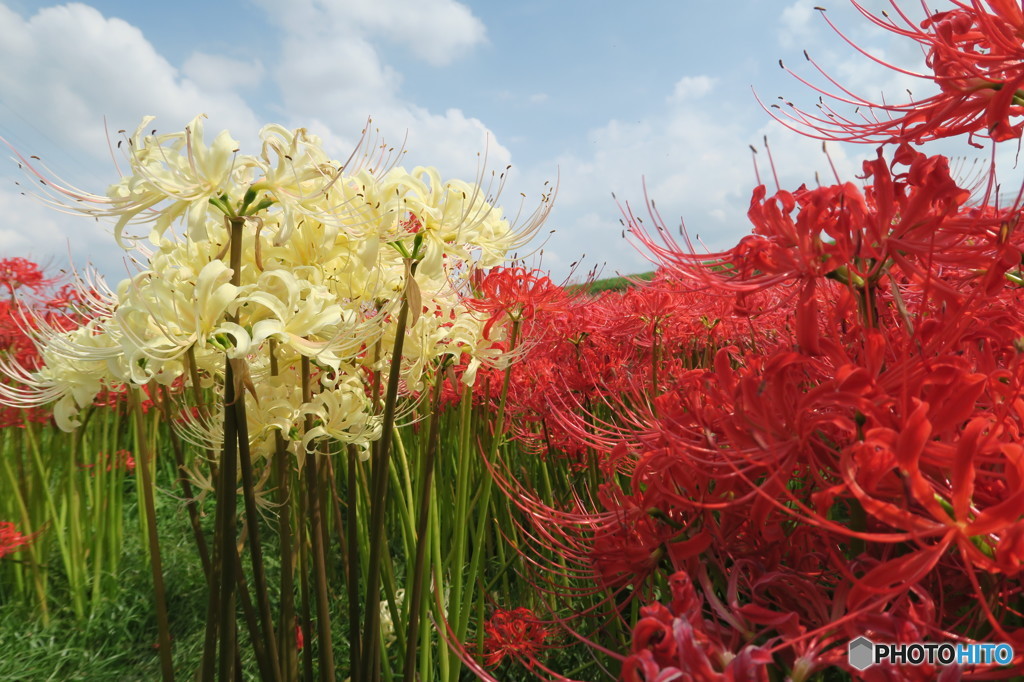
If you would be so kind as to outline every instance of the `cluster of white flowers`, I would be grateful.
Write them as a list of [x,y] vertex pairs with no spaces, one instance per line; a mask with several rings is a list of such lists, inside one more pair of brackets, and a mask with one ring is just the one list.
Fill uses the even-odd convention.
[[[0,385],[0,402],[22,406],[55,402],[55,419],[63,430],[78,426],[78,415],[102,389],[122,385],[171,384],[196,374],[207,389],[223,386],[225,357],[245,359],[255,399],[246,401],[253,455],[269,454],[277,431],[296,449],[323,437],[362,445],[380,436],[380,406],[371,404],[367,381],[373,370],[386,373],[402,297],[411,301],[402,372],[406,390],[421,391],[426,374],[440,356],[469,354],[473,367],[500,359],[500,347],[483,335],[484,321],[465,307],[462,294],[473,270],[499,265],[532,235],[546,214],[549,196],[523,226],[514,230],[480,182],[443,181],[433,168],[402,169],[393,163],[398,155],[364,141],[346,164],[330,160],[314,135],[273,125],[262,129],[260,155],[242,155],[227,131],[206,145],[199,116],[182,132],[163,135],[147,132],[149,118],[125,141],[130,173],[111,186],[106,197],[90,196],[49,185],[77,201],[63,207],[94,216],[116,218],[116,243],[143,255],[141,271],[103,299],[91,290],[91,321],[74,331],[39,330],[38,341],[45,364],[35,373],[7,365],[3,367],[20,385]],[[233,272],[227,256],[231,232],[226,218],[244,219],[240,272]],[[317,385],[312,400],[303,401],[299,367],[303,355],[311,360]],[[125,236],[130,224],[148,225],[149,236]],[[305,416],[312,415],[315,427],[304,433]],[[279,372],[271,373],[271,346]],[[380,167],[373,167],[370,155],[379,154]],[[217,423],[199,429],[217,434]]]

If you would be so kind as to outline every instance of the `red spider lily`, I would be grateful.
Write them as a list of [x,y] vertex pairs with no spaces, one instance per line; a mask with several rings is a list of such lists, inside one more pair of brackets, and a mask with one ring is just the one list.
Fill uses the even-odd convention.
[[539,654],[547,648],[547,643],[553,633],[550,627],[539,620],[530,609],[522,607],[511,610],[496,609],[485,624],[484,655],[485,664],[490,667],[497,666],[507,657],[519,661],[529,668],[533,667]]
[[995,557],[998,568],[1004,573],[1010,576],[1017,576],[1024,567],[1024,521],[1018,521],[1005,530],[995,550]]
[[[876,325],[877,307],[866,301],[897,272],[943,302],[961,303],[967,281],[983,281],[988,296],[1002,286],[1004,272],[1020,263],[1021,250],[1011,238],[1017,220],[1015,211],[967,208],[970,192],[958,186],[950,175],[948,160],[941,156],[927,156],[902,145],[888,163],[882,155],[864,164],[865,178],[873,181],[862,190],[850,183],[789,192],[781,190],[769,198],[763,185],[754,190],[748,215],[754,227],[753,234],[728,251],[709,254],[686,252],[667,232],[652,205],[651,214],[658,228],[656,237],[625,207],[631,233],[663,262],[675,278],[742,296],[790,282],[796,302],[795,331],[802,350],[818,354],[821,329],[819,289],[826,278],[838,281],[862,299],[860,305],[864,326]],[[935,277],[932,272],[940,266],[962,274],[963,280]]]
[[78,464],[78,468],[84,470],[89,470],[94,468],[98,465],[102,467],[104,471],[109,472],[117,470],[123,470],[129,475],[134,473],[136,465],[135,459],[128,450],[122,449],[117,451],[114,456],[110,456],[104,453],[97,454],[97,463]]
[[620,677],[623,682],[649,682],[653,680],[687,680],[691,682],[731,682],[735,681],[768,682],[768,666],[773,658],[765,649],[752,646],[743,647],[737,655],[722,649],[705,634],[697,630],[685,615],[675,615],[660,604],[641,608],[642,616],[633,631],[632,655],[624,661]]
[[494,325],[506,319],[514,321],[532,320],[540,310],[551,310],[565,307],[569,298],[566,291],[552,282],[549,278],[538,271],[530,271],[520,267],[500,267],[491,269],[480,280],[474,297],[467,299],[466,303],[473,309],[489,316],[484,328],[484,336],[488,338]]
[[53,283],[56,279],[46,279],[37,264],[24,258],[17,257],[0,259],[0,287],[7,289],[13,299],[16,290],[23,287],[36,291],[45,288]]
[[24,535],[16,530],[13,522],[0,521],[0,559],[8,555],[16,552],[25,546],[32,542],[32,537]]
[[[940,92],[929,97],[900,104],[875,103],[857,96],[844,88],[838,93],[832,93],[810,86],[831,99],[865,109],[859,120],[843,116],[830,107],[822,105],[822,116],[795,109],[786,117],[776,115],[776,119],[802,134],[820,139],[865,142],[921,142],[966,134],[987,137],[996,142],[1020,138],[1024,123],[1018,121],[1024,110],[1024,16],[1018,3],[1011,0],[952,0],[953,10],[931,14],[918,26],[891,0],[901,24],[886,14],[882,17],[872,14],[855,2],[854,6],[875,25],[919,43],[925,51],[929,74],[912,73],[887,64],[876,58],[871,59],[902,73],[935,82]],[[837,34],[844,35],[830,22]]]
[[123,469],[128,474],[133,474],[136,467],[136,462],[130,451],[124,449],[120,449],[115,454],[111,462],[107,464],[106,470],[110,471],[117,468]]
[[[66,285],[55,292],[46,291],[57,280],[44,277],[38,265],[23,258],[0,259],[0,284],[10,292],[10,299],[0,299],[0,361],[30,370],[39,368],[41,361],[32,334],[40,325],[56,330],[72,329],[81,323],[81,316],[76,311],[79,302],[74,288]],[[26,419],[30,422],[44,423],[50,419],[50,411],[39,407],[23,410],[0,406],[0,428],[23,427]]]
[[[1024,367],[1019,350],[1024,327],[1006,272],[1019,266],[1021,240],[1013,211],[969,204],[970,193],[952,180],[947,160],[902,147],[888,160],[881,154],[865,164],[866,188],[846,184],[767,196],[761,187],[750,207],[756,235],[736,249],[709,256],[687,255],[665,236],[648,240],[666,266],[650,287],[591,301],[586,311],[605,328],[586,327],[587,316],[574,308],[538,315],[530,331],[542,339],[514,370],[509,409],[521,440],[533,442],[544,456],[586,452],[606,478],[595,488],[578,490],[568,506],[547,505],[522,482],[495,470],[495,480],[525,515],[518,548],[535,571],[537,588],[569,598],[612,592],[583,616],[645,598],[665,570],[686,569],[701,585],[679,600],[691,633],[681,638],[662,608],[644,607],[623,679],[675,679],[691,669],[711,680],[728,673],[724,663],[751,641],[765,647],[744,674],[761,675],[770,662],[803,681],[825,667],[843,665],[841,633],[903,619],[934,640],[989,636],[1011,641],[1013,604],[1023,590],[1010,576],[1020,575],[1024,465]],[[699,356],[678,340],[700,337]]]

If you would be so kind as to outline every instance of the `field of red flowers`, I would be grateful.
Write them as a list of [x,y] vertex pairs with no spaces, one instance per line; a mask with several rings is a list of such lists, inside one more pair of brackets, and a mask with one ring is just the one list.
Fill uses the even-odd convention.
[[[1024,329],[1021,213],[1024,191],[998,186],[995,145],[1020,143],[1024,122],[1024,13],[1014,0],[953,1],[918,27],[896,15],[869,19],[922,45],[936,95],[902,104],[869,102],[837,87],[818,111],[771,110],[785,125],[815,138],[874,145],[860,176],[826,185],[754,188],[748,212],[752,231],[730,250],[700,253],[667,226],[653,205],[622,208],[630,235],[658,268],[652,278],[598,294],[556,284],[540,271],[461,258],[429,209],[402,208],[398,221],[387,285],[327,306],[327,258],[302,266],[307,285],[275,272],[291,262],[286,239],[313,239],[285,217],[261,214],[310,179],[296,172],[286,196],[271,175],[245,192],[199,197],[239,229],[255,216],[255,234],[225,233],[205,264],[190,271],[197,311],[195,325],[179,332],[158,317],[160,265],[107,300],[95,287],[60,287],[24,258],[0,259],[0,365],[5,370],[0,413],[0,609],[22,604],[36,614],[87,619],[116,595],[125,508],[137,509],[155,608],[145,627],[150,675],[228,679],[245,672],[264,679],[497,679],[619,679],[626,682],[1024,679]],[[203,632],[186,633],[162,581],[179,567],[161,561],[160,542],[176,522],[192,544]],[[954,136],[994,152],[987,176],[965,184],[926,143]],[[874,643],[870,662],[853,654],[858,637]],[[322,219],[322,214],[297,201],[288,210]],[[957,647],[952,662],[936,654],[943,643]],[[333,321],[351,313],[352,336]],[[123,209],[119,230],[143,208]],[[173,216],[192,221],[191,207],[177,206]],[[259,236],[277,218],[277,240]],[[220,261],[237,241],[229,268]]]

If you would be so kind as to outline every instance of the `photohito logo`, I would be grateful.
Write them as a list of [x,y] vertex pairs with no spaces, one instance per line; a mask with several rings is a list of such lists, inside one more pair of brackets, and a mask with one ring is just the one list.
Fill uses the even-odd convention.
[[955,664],[966,665],[1008,665],[1013,661],[1014,651],[1011,645],[1003,643],[939,643],[929,642],[907,643],[876,643],[861,635],[848,643],[848,661],[851,667],[861,671],[873,665],[886,662],[894,664],[908,664],[912,665],[935,664],[946,666]]

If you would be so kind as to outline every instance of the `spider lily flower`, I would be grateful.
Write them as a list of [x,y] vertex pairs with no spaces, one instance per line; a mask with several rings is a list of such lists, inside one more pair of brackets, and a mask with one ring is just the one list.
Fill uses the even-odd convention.
[[529,608],[519,607],[512,610],[496,609],[484,625],[484,662],[489,667],[498,666],[506,657],[518,660],[527,667],[532,669],[539,654],[549,647],[548,641],[553,634],[551,628],[539,620]]
[[[784,125],[804,135],[820,139],[874,143],[901,142],[920,143],[935,139],[964,135],[987,137],[994,142],[1020,138],[1024,124],[1019,120],[1024,113],[1024,18],[1019,4],[1010,0],[955,0],[951,10],[932,13],[918,26],[891,0],[899,22],[884,12],[882,18],[873,14],[854,1],[854,6],[875,25],[921,44],[930,73],[915,73],[898,68],[868,54],[872,60],[905,74],[935,83],[940,90],[937,94],[899,104],[870,102],[839,86],[839,92],[828,92],[797,76],[799,80],[833,101],[858,107],[860,118],[845,116],[827,104],[820,105],[821,113],[815,114],[792,108],[787,113],[775,113],[782,108],[775,105],[767,110]],[[829,21],[825,19],[835,31],[858,50],[866,54]]]
[[142,133],[155,117],[146,117],[129,140],[129,163],[132,173],[108,189],[108,195],[119,217],[114,233],[120,244],[124,227],[145,213],[144,221],[154,223],[151,239],[157,238],[182,215],[193,239],[205,238],[211,199],[231,205],[242,200],[241,188],[245,187],[255,160],[250,157],[236,158],[238,143],[225,131],[221,132],[208,148],[203,139],[202,115],[192,120],[183,132],[160,135]]
[[[650,249],[672,275],[697,286],[727,291],[740,297],[791,282],[796,305],[795,331],[802,348],[812,353],[820,352],[819,289],[831,278],[862,296],[896,270],[938,299],[952,305],[964,300],[964,288],[931,274],[934,267],[945,266],[969,279],[984,281],[989,289],[1000,286],[1005,272],[1019,262],[1020,249],[1012,237],[1016,220],[1014,207],[999,210],[969,206],[970,192],[952,179],[946,157],[925,155],[903,144],[888,162],[880,151],[876,158],[864,163],[865,178],[871,181],[862,190],[851,183],[778,192],[769,197],[763,184],[754,190],[748,214],[754,231],[731,250],[703,255],[679,244],[667,231],[652,205],[651,212],[657,227],[655,235],[625,207],[631,234]],[[865,326],[873,326],[876,309],[866,305],[861,311]]]
[[[727,682],[733,680],[749,680],[753,682],[765,682],[769,679],[768,670],[773,661],[771,654],[764,648],[748,645],[736,654],[724,650],[715,652],[717,645],[709,641],[705,634],[697,631],[685,616],[673,616],[667,609],[644,607],[649,615],[657,612],[656,616],[648,615],[638,623],[633,632],[634,653],[624,661],[620,679],[624,682],[648,682],[652,680],[690,680],[702,682]],[[711,657],[705,647],[712,649]]]
[[569,304],[570,298],[562,287],[556,286],[548,277],[537,271],[528,271],[523,267],[499,268],[490,269],[479,281],[473,298],[467,299],[467,304],[473,309],[488,316],[483,332],[485,337],[489,335],[494,325],[506,319],[515,322],[534,319],[540,312],[562,310]]
[[[339,442],[363,444],[377,440],[381,435],[382,423],[380,415],[375,414],[369,397],[359,375],[353,370],[346,372],[338,372],[336,381],[325,377],[322,381],[325,389],[315,395],[312,402],[302,405],[301,412],[316,417],[317,425],[303,435],[302,446],[304,451],[310,451],[310,443],[319,438],[328,437]],[[368,457],[368,452],[363,452],[364,457]]]
[[[146,267],[107,298],[83,291],[92,313],[91,322],[78,332],[46,327],[36,336],[44,359],[55,363],[34,373],[3,360],[6,373],[23,384],[0,387],[0,400],[30,407],[58,398],[61,427],[72,428],[76,412],[103,388],[125,383],[143,385],[153,379],[168,385],[184,374],[186,353],[193,355],[201,380],[213,385],[223,380],[223,356],[246,360],[254,376],[266,375],[269,344],[275,341],[282,358],[308,357],[333,376],[335,394],[286,411],[281,400],[295,400],[295,395],[278,396],[270,413],[256,417],[263,438],[299,414],[313,414],[323,422],[307,443],[326,435],[351,442],[376,438],[380,432],[360,392],[370,347],[393,340],[399,306],[409,290],[418,294],[407,332],[412,340],[401,367],[408,390],[419,387],[421,373],[442,355],[471,356],[473,367],[463,377],[471,383],[476,367],[497,365],[505,348],[481,332],[484,323],[465,306],[459,288],[472,271],[502,262],[508,251],[535,232],[549,208],[549,195],[523,226],[513,226],[493,202],[504,181],[504,173],[488,185],[441,179],[436,169],[416,168],[410,173],[361,146],[344,164],[329,160],[315,135],[271,125],[261,131],[263,146],[259,156],[240,155],[231,136],[224,132],[207,145],[200,116],[183,131],[166,135],[145,132],[152,119],[147,117],[127,142],[129,173],[100,198],[48,180],[46,188],[74,202],[64,208],[98,217],[116,217],[115,234],[123,247],[122,231],[131,223],[151,223],[150,247],[135,246]],[[240,267],[236,273],[223,262],[230,236],[223,217],[244,218]],[[194,439],[204,442],[207,425],[192,425]],[[171,233],[175,224],[184,225],[183,235]],[[409,282],[416,261],[416,281]],[[26,171],[39,174],[27,161]]]
[[323,284],[316,284],[297,277],[295,273],[284,269],[275,269],[262,272],[252,292],[243,297],[241,304],[255,307],[248,320],[252,327],[251,343],[256,347],[266,339],[273,338],[303,355],[316,358],[324,364],[336,368],[344,358],[352,357],[363,347],[371,345],[380,334],[379,325],[369,321],[359,321],[356,311],[342,307],[336,294]]
[[0,559],[19,550],[32,542],[33,538],[25,535],[17,531],[15,526],[12,522],[4,521],[0,521]]
[[262,150],[260,155],[262,176],[250,186],[251,202],[258,206],[262,199],[273,203],[279,212],[274,221],[279,225],[273,244],[280,246],[289,240],[302,217],[309,217],[318,222],[326,222],[326,193],[341,174],[343,169],[335,166],[323,151],[320,139],[301,128],[291,131],[277,124],[271,124],[261,129]]
[[[35,371],[30,371],[13,362],[0,358],[0,372],[13,380],[12,384],[0,383],[0,402],[8,406],[27,408],[42,406],[55,401],[54,417],[59,427],[68,432],[78,425],[77,415],[80,410],[91,405],[96,396],[107,386],[119,384],[126,368],[118,361],[117,342],[93,321],[59,337],[67,343],[62,346],[41,348],[42,367]],[[61,352],[72,347],[74,352]]]
[[56,279],[46,279],[37,264],[24,258],[0,258],[0,288],[6,289],[13,299],[17,290],[22,287],[36,291],[49,286],[54,283]]

